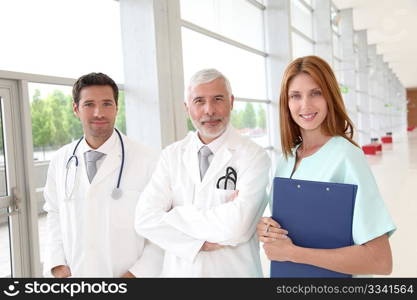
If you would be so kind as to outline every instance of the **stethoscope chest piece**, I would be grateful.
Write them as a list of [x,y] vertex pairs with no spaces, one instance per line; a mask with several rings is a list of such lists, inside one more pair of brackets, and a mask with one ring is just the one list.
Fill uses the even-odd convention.
[[122,189],[115,187],[117,188],[114,188],[111,194],[111,197],[115,200],[117,200],[121,198],[123,193],[122,190]]

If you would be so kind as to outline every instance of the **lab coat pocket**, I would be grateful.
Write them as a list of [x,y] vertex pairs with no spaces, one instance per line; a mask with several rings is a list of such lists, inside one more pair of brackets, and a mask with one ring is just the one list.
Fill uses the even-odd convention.
[[174,187],[172,190],[172,207],[181,206],[185,204],[185,199],[190,199],[191,201],[193,197],[192,194],[193,191],[190,189],[185,189],[184,187],[180,186],[174,186]]
[[237,190],[214,189],[214,201],[217,205],[220,204],[226,203],[234,200],[233,196],[236,191]]

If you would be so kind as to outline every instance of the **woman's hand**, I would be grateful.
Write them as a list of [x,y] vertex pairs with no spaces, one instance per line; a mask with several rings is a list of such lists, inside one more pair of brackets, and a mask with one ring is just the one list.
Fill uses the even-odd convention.
[[288,239],[288,235],[287,237],[288,231],[286,230],[281,228],[280,224],[271,218],[269,217],[262,217],[258,223],[257,226],[257,233],[260,241],[266,243],[274,242],[275,240],[280,239]]
[[289,237],[285,238],[275,239],[274,241],[266,243],[265,242],[263,246],[265,253],[269,260],[274,261],[281,261],[279,262],[288,261],[293,261],[292,257],[293,257],[295,246],[292,241]]
[[269,260],[280,261],[289,261],[294,249],[294,245],[291,240],[287,235],[288,231],[282,228],[281,229],[281,225],[270,217],[262,217],[258,223],[257,228],[257,233],[260,241],[264,243],[263,247],[266,255]]

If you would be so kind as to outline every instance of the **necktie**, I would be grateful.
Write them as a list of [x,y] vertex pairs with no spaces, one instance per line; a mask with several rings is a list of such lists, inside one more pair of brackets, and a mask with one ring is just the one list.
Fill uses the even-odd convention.
[[209,164],[208,157],[213,154],[211,150],[210,150],[208,146],[202,146],[198,153],[199,157],[200,176],[201,180],[202,180],[209,166]]
[[97,151],[91,151],[91,150],[84,153],[86,166],[87,171],[87,175],[90,183],[91,183],[97,171],[97,167],[96,162],[105,154]]

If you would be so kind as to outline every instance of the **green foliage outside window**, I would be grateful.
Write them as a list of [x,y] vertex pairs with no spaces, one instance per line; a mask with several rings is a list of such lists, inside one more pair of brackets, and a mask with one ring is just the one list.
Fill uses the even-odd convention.
[[242,129],[247,128],[252,129],[257,128],[266,129],[266,111],[262,105],[258,105],[258,109],[256,112],[253,103],[246,103],[244,109],[238,110],[234,109],[231,114],[231,122],[234,127],[238,129]]
[[257,117],[258,126],[259,128],[266,129],[266,112],[263,106],[260,106],[258,112],[258,119]]
[[187,127],[188,131],[196,131],[196,129],[195,129],[189,116],[187,118]]

